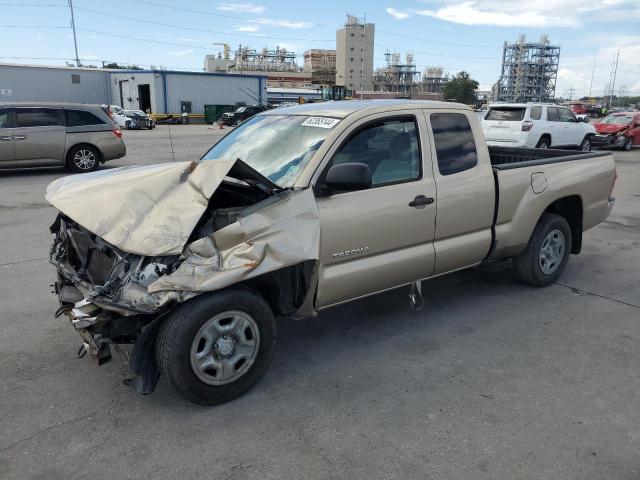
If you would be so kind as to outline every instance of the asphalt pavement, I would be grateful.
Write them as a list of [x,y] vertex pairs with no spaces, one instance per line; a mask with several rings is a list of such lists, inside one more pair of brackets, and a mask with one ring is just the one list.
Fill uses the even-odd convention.
[[[66,318],[53,318],[58,303],[50,292],[55,274],[47,259],[55,210],[43,199],[48,182],[67,174],[60,168],[0,172],[0,479],[373,479],[599,479],[637,480],[640,473],[640,148],[630,152],[614,152],[619,176],[614,193],[618,203],[607,221],[584,234],[582,255],[572,257],[560,282],[542,290],[517,283],[507,262],[458,273],[423,283],[426,308],[412,313],[405,288],[327,310],[317,318],[302,321],[280,320],[278,344],[273,362],[264,379],[246,395],[230,403],[207,409],[183,400],[162,380],[153,396],[140,397],[122,383],[124,366],[117,360],[98,368],[89,358],[75,358],[81,342]],[[216,128],[192,125],[142,131],[124,132],[129,155],[104,167],[198,159],[224,133]]]

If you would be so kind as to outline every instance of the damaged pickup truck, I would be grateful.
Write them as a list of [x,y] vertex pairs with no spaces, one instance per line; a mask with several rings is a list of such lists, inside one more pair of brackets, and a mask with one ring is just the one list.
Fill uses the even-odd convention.
[[131,383],[139,393],[151,393],[161,375],[187,399],[202,404],[217,404],[237,397],[252,387],[267,370],[276,343],[275,315],[306,318],[328,307],[401,286],[409,286],[413,306],[421,306],[420,281],[486,262],[511,258],[520,279],[533,285],[545,286],[555,282],[572,254],[580,253],[583,231],[606,219],[613,206],[612,191],[616,176],[611,154],[487,147],[478,119],[466,106],[449,103],[383,100],[312,104],[270,111],[257,115],[229,133],[197,162],[122,168],[63,178],[50,184],[45,198],[61,212],[50,229],[55,236],[49,261],[57,268],[56,290],[61,305],[57,315],[66,314],[82,339],[85,349],[101,363],[109,358],[111,349],[130,343]]

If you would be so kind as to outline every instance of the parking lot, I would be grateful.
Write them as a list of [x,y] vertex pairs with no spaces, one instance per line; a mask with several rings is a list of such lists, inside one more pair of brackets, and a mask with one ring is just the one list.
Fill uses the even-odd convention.
[[[423,283],[426,308],[412,312],[405,288],[327,310],[317,318],[301,321],[279,319],[279,342],[272,365],[263,380],[246,395],[230,403],[207,409],[183,400],[162,380],[153,396],[140,397],[122,383],[124,367],[117,359],[101,367],[75,356],[82,343],[66,318],[53,318],[58,300],[50,293],[55,274],[47,259],[55,210],[43,200],[47,183],[67,173],[62,169],[0,171],[0,297],[2,305],[0,327],[0,479],[199,478],[224,479],[340,478],[529,479],[637,479],[640,475],[640,246],[640,149],[614,153],[619,176],[614,193],[618,203],[606,222],[585,233],[582,255],[572,257],[559,283],[541,290],[517,283],[507,262],[458,273]],[[227,130],[192,124],[123,133],[129,154],[103,168],[197,159]]]

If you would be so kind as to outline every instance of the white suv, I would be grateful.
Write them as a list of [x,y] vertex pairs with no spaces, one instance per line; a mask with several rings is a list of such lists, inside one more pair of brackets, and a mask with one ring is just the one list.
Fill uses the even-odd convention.
[[578,119],[569,108],[553,104],[534,103],[530,102],[525,104],[495,104],[490,106],[481,123],[488,145],[539,148],[578,148],[583,151],[591,151],[591,138],[596,132],[594,127],[586,120]]

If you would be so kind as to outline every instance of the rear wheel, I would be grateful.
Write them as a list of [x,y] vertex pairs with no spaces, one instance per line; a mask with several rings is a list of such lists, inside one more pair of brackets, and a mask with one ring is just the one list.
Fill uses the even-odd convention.
[[571,249],[572,238],[569,225],[565,218],[554,214],[544,214],[536,226],[527,246],[523,252],[512,260],[520,280],[533,286],[546,286],[555,282],[565,268]]
[[98,168],[100,160],[100,154],[96,148],[88,145],[78,145],[70,150],[67,157],[67,167],[72,171],[78,173],[84,173],[93,171]]
[[158,335],[156,346],[157,361],[162,374],[181,395],[195,403],[206,405],[218,404],[234,399],[249,390],[266,372],[274,352],[276,337],[275,321],[272,311],[263,298],[247,290],[233,289],[199,296],[177,308],[164,323]]
[[542,137],[539,141],[536,147],[536,148],[543,149],[548,149],[550,146],[550,140],[546,137]]
[[585,137],[581,143],[580,146],[580,150],[584,152],[592,151],[591,150],[591,142],[589,137]]

